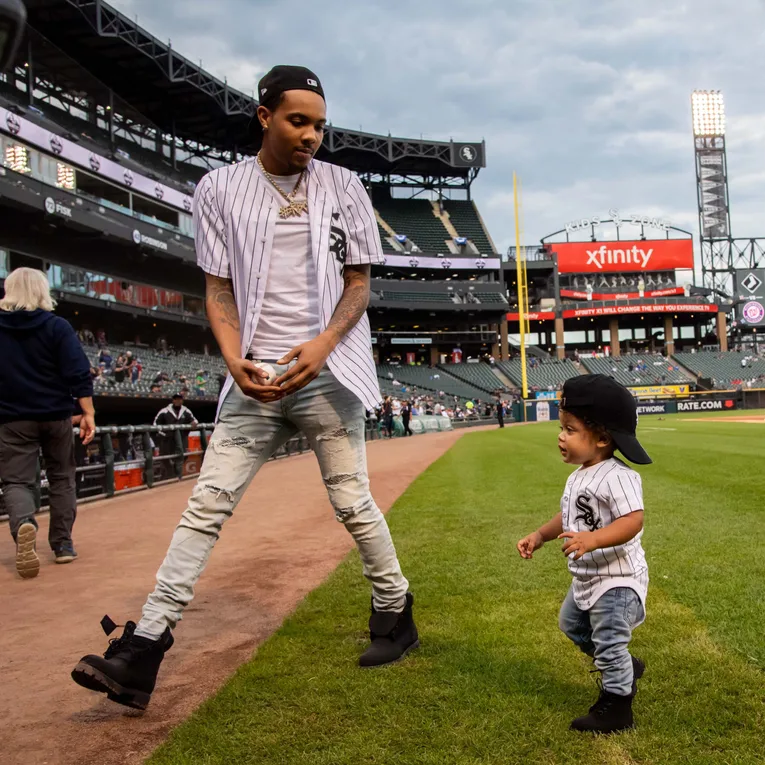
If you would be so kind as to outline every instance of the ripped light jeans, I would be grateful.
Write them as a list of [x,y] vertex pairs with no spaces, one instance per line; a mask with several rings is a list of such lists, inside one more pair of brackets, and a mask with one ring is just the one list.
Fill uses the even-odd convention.
[[[197,482],[157,576],[157,586],[146,602],[135,634],[156,639],[168,627],[173,628],[192,599],[195,585],[204,568],[224,522],[230,517],[256,473],[280,446],[300,431],[306,436],[319,461],[322,477],[337,518],[350,532],[359,550],[364,574],[372,584],[374,607],[381,611],[402,611],[409,585],[401,570],[385,518],[371,496],[366,462],[364,409],[362,403],[325,368],[316,379],[301,390],[277,402],[265,404],[245,396],[234,383],[221,408],[219,420],[208,446]],[[281,374],[287,367],[276,368]]]
[[584,653],[593,658],[595,666],[602,674],[602,688],[611,693],[624,696],[630,695],[632,691],[633,675],[632,659],[628,649],[633,629],[645,619],[644,607],[636,591],[628,587],[613,588],[605,592],[587,612],[576,605],[572,586],[567,595],[559,613],[559,627]]

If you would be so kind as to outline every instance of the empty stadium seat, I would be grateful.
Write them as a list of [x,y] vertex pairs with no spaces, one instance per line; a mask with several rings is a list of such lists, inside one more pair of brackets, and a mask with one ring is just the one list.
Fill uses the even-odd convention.
[[[391,228],[399,235],[405,235],[424,252],[432,254],[439,253],[448,253],[446,242],[452,238],[440,219],[434,216],[431,203],[424,199],[402,199],[385,197],[384,193],[374,191],[373,202],[380,215]],[[389,252],[395,251],[386,241],[387,233],[380,227],[384,249]]]
[[494,256],[494,249],[491,244],[482,223],[476,207],[472,200],[443,200],[443,207],[448,212],[451,222],[460,235],[467,238],[473,242],[479,253],[487,257]]
[[438,367],[417,366],[409,365],[378,365],[378,375],[382,382],[389,382],[394,379],[406,384],[415,386],[419,389],[430,391],[442,391],[448,395],[474,401],[478,399],[486,400],[490,398],[489,393],[461,380],[457,379]]
[[763,383],[757,379],[765,375],[765,359],[750,353],[731,351],[726,352],[714,351],[703,351],[698,353],[684,352],[674,353],[674,358],[681,364],[700,377],[712,379],[716,388],[727,388],[732,386],[735,380],[745,382],[753,380]]
[[[647,354],[633,354],[617,357],[610,357],[596,358],[592,357],[582,358],[582,364],[589,372],[603,374],[612,377],[625,386],[665,384],[687,384],[695,381],[681,369],[677,369],[672,362],[659,353]],[[638,369],[638,363],[645,365],[645,369]]]
[[452,376],[457,378],[487,392],[492,393],[497,390],[507,390],[506,384],[493,372],[491,367],[485,363],[482,362],[478,363],[440,364],[437,366],[442,369]]
[[[577,376],[580,372],[573,362],[568,359],[561,360],[545,359],[535,359],[538,363],[535,367],[531,368],[527,357],[527,381],[529,386],[543,389],[556,388],[568,379]],[[522,386],[522,370],[520,358],[497,362],[501,370],[518,386]]]

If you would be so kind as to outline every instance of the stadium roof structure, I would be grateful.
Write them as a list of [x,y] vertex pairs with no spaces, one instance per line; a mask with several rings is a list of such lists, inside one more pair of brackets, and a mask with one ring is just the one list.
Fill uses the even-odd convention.
[[[94,74],[107,92],[131,108],[131,122],[137,114],[167,137],[168,141],[188,149],[191,143],[199,147],[195,154],[230,161],[240,155],[255,152],[261,140],[260,125],[254,117],[258,104],[254,97],[234,89],[178,53],[102,0],[26,0],[31,38],[38,35],[53,44],[36,44],[32,49],[34,69],[55,75],[58,87],[92,96]],[[368,175],[397,176],[408,186],[412,175],[431,184],[468,187],[485,163],[484,142],[431,141],[391,137],[329,126],[319,156]],[[31,46],[22,46],[16,65],[26,67]]]

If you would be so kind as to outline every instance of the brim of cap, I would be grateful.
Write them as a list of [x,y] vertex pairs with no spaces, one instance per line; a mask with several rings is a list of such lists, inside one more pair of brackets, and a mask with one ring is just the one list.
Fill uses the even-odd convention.
[[617,448],[628,461],[637,464],[651,464],[652,460],[639,442],[635,435],[628,433],[609,429],[609,432],[612,437]]

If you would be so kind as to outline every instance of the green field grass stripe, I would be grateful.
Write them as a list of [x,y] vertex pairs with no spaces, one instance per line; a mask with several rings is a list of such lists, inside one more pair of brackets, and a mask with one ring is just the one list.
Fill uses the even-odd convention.
[[[310,765],[489,763],[761,763],[765,705],[765,657],[762,652],[763,562],[756,552],[765,529],[761,504],[765,481],[758,470],[747,480],[738,480],[743,460],[763,459],[761,440],[737,424],[671,422],[674,431],[647,430],[642,440],[657,464],[642,468],[647,506],[645,544],[652,576],[646,623],[636,631],[633,648],[649,665],[634,707],[639,729],[621,737],[593,739],[568,732],[569,720],[587,709],[597,693],[589,663],[557,629],[557,612],[571,578],[556,544],[547,545],[531,562],[521,560],[513,548],[518,538],[554,514],[569,467],[561,464],[554,447],[554,424],[467,435],[418,479],[397,502],[389,518],[405,571],[411,581],[423,647],[404,663],[384,670],[360,671],[355,664],[366,638],[363,627],[370,597],[354,551],[243,668],[154,754],[150,763],[306,763]],[[714,435],[722,429],[719,450]]]

